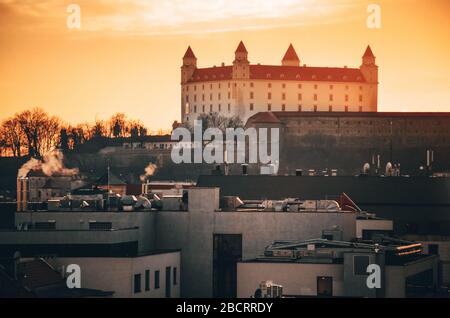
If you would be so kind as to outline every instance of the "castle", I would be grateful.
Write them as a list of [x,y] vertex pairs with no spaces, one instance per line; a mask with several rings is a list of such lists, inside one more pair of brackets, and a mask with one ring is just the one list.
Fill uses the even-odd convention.
[[233,65],[225,65],[202,68],[197,68],[197,57],[189,46],[183,58],[183,64],[181,68],[181,118],[183,123],[192,123],[200,114],[217,113],[228,117],[239,116],[244,123],[252,116],[259,112],[276,111],[316,112],[377,112],[378,78],[378,67],[375,62],[375,57],[369,45],[362,58],[362,63],[359,68],[313,67],[301,65],[300,59],[291,43],[282,60],[281,65],[272,65],[250,64],[246,47],[241,40],[236,50]]

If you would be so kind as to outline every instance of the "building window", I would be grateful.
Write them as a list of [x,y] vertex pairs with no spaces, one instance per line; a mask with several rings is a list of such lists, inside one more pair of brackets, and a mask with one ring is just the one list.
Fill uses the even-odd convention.
[[282,100],[286,100],[286,94],[284,93],[282,93]]
[[205,105],[202,105],[202,112],[205,113]]
[[228,99],[231,99],[231,92],[228,92]]
[[348,112],[348,106],[345,106],[345,112]]
[[197,111],[197,107],[198,106],[194,105],[194,113],[198,112]]
[[150,289],[150,270],[146,270],[145,273],[145,291],[149,291]]
[[318,97],[317,94],[314,94],[314,101],[317,101]]
[[362,112],[363,110],[362,106],[359,106],[359,112]]
[[298,89],[301,89],[302,88],[302,84],[298,84]]
[[197,86],[195,84],[194,87],[194,91],[196,91]]
[[286,84],[284,82],[282,85],[283,90],[285,87],[286,89]]
[[367,270],[368,265],[369,267],[369,256],[356,256],[356,254],[353,258],[354,270],[354,275],[362,276],[366,276],[368,275]]
[[345,89],[348,90],[349,88],[348,84],[347,86],[346,84]]
[[156,272],[155,270],[154,277],[154,287],[155,289],[159,289],[160,287],[160,272],[158,269]]
[[298,111],[301,112],[302,110],[302,105],[298,105]]
[[229,102],[228,107],[228,112],[232,111],[231,110],[231,105]]
[[219,90],[221,88],[221,84],[219,82],[218,86]]
[[317,112],[317,105],[314,105],[314,112]]
[[221,112],[221,104],[218,104],[218,111]]
[[213,86],[214,85],[210,84],[210,88],[212,91]]
[[250,84],[251,89],[252,88],[254,87],[254,83],[252,81]]
[[210,112],[213,112],[213,105],[211,103],[210,108]]
[[140,293],[141,291],[141,274],[135,274],[134,277],[134,293]]
[[302,99],[302,95],[300,92],[298,95],[298,100],[301,101]]
[[362,102],[363,100],[363,96],[361,95],[359,95],[359,102]]
[[213,99],[213,94],[210,94],[210,101],[214,100]]
[[219,93],[218,96],[218,100],[221,100],[221,93]]
[[202,86],[202,90],[206,89],[205,88],[204,83]]
[[250,99],[254,99],[254,92],[250,92]]
[[286,107],[285,104],[282,104],[282,111],[285,111]]
[[349,97],[346,93],[345,97],[345,101],[348,102],[349,101]]
[[268,104],[268,111],[271,111],[271,104]]
[[330,94],[329,97],[329,101],[333,101],[333,94]]
[[332,105],[329,105],[329,112],[332,112],[333,110],[333,109]]
[[205,96],[206,95],[202,94],[202,101],[205,101]]
[[173,285],[177,285],[178,284],[177,279],[178,278],[177,275],[177,269],[175,266],[173,269]]
[[90,221],[89,224],[89,230],[111,230],[112,228],[112,222],[104,222]]
[[268,99],[271,100],[272,98],[272,93],[269,92],[268,95]]
[[268,88],[271,88],[272,86],[272,84],[270,83],[268,83]]
[[333,90],[334,86],[332,85],[329,86],[330,90]]
[[253,111],[254,109],[254,104],[252,103],[250,103],[250,111]]
[[317,89],[318,87],[318,85],[316,83],[314,86],[314,89]]
[[362,90],[364,88],[361,86],[359,86],[359,90]]
[[228,83],[228,88],[232,87],[231,86],[231,83],[229,81]]
[[186,95],[186,102],[189,102],[189,95]]
[[194,94],[194,102],[198,101],[197,100],[197,96],[198,95]]

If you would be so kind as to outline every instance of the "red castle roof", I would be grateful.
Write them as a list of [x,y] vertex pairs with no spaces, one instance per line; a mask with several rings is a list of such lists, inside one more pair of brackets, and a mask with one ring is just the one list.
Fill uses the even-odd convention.
[[300,60],[292,44],[290,44],[283,58],[283,61],[300,61]]
[[196,58],[196,57],[193,52],[190,46],[189,46],[183,58]]
[[248,53],[244,44],[241,40],[235,52],[235,53],[239,53],[237,52],[242,53],[240,52],[244,53]]

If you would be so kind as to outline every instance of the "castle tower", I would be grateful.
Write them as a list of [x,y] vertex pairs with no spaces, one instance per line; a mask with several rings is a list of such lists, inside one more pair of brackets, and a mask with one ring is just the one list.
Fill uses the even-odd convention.
[[241,41],[238,46],[235,52],[235,59],[233,62],[233,79],[249,79],[250,77],[250,66],[249,68],[250,63],[248,60],[248,53],[245,46],[243,42]]
[[190,46],[189,46],[183,58],[183,64],[181,68],[181,80],[182,84],[183,84],[189,81],[197,68],[197,59],[192,50]]
[[300,66],[300,60],[292,44],[290,44],[282,60],[282,66]]
[[368,45],[364,54],[362,58],[362,64],[360,67],[361,72],[369,85],[370,93],[370,107],[372,111],[377,111],[378,82],[378,67],[376,64],[376,58],[373,53],[369,45]]

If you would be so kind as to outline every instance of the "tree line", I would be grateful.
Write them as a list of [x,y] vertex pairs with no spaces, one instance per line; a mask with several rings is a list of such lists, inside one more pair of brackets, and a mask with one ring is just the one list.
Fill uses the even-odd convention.
[[13,156],[17,158],[28,156],[39,158],[52,149],[59,148],[64,151],[75,150],[86,142],[97,139],[104,138],[113,138],[130,137],[136,139],[147,135],[148,131],[146,127],[138,120],[128,119],[124,113],[117,113],[107,120],[97,120],[93,123],[83,123],[75,125],[65,123],[58,117],[49,114],[40,108],[35,108],[30,110],[26,110],[4,120],[0,124],[0,156]]

